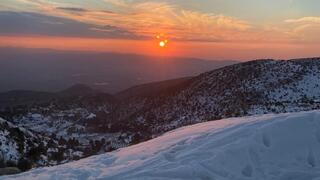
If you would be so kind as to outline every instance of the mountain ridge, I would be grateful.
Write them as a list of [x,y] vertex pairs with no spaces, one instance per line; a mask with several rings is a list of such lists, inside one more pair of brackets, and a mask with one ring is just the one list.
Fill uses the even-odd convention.
[[318,101],[320,94],[320,90],[318,89],[320,76],[320,58],[312,58],[304,61],[292,60],[285,61],[263,60],[252,61],[228,66],[204,73],[192,79],[192,83],[190,83],[176,92],[157,94],[158,97],[134,98],[121,104],[118,117],[128,123],[135,121],[132,123],[143,122],[149,127],[160,127],[159,122],[165,124],[172,123],[174,129],[179,120],[184,124],[200,122],[207,119],[218,119],[226,117],[234,117],[258,113],[279,112],[289,112],[297,110],[312,109],[319,108]]

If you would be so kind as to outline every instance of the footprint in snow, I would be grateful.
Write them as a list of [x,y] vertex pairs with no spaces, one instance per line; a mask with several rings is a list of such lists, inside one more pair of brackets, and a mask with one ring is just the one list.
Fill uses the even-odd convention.
[[242,175],[246,177],[252,177],[253,171],[253,169],[251,165],[246,165],[243,169],[242,171]]
[[266,147],[270,147],[271,145],[271,141],[267,134],[263,134],[262,139],[263,145]]

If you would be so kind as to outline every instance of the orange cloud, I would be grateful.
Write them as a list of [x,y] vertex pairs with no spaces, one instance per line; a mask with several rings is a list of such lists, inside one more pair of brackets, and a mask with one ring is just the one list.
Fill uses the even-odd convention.
[[59,4],[45,3],[45,1],[39,0],[36,1],[24,0],[22,1],[32,2],[38,10],[48,15],[59,16],[79,21],[103,26],[108,25],[121,28],[135,34],[140,37],[154,37],[155,34],[160,33],[168,34],[172,39],[185,40],[210,41],[216,41],[239,40],[239,37],[245,37],[249,34],[243,35],[244,32],[251,29],[250,23],[227,16],[203,13],[194,11],[185,10],[168,3],[160,2],[127,3],[126,1],[116,0],[104,0],[108,3],[116,7],[114,11],[87,10],[78,8],[70,7],[64,4]]
[[320,17],[303,17],[301,18],[295,19],[291,19],[285,20],[285,22],[290,23],[315,23],[320,24]]
[[[40,0],[18,0],[33,6],[35,12],[40,12],[47,15],[58,16],[99,26],[110,26],[122,29],[131,34],[142,39],[153,38],[156,34],[163,33],[169,36],[171,40],[188,41],[221,42],[247,42],[258,43],[263,42],[267,43],[271,42],[276,43],[320,42],[317,33],[320,29],[320,17],[304,17],[296,19],[289,19],[277,24],[272,24],[261,26],[236,18],[219,14],[206,13],[184,9],[168,2],[157,2],[151,1],[145,2],[118,0],[103,0],[110,9],[101,10],[93,9],[84,9],[80,7],[75,7],[71,4]],[[91,30],[108,32],[103,28],[94,28]]]
[[286,23],[290,24],[292,31],[291,29],[290,33],[297,41],[303,42],[314,43],[319,43],[320,41],[319,33],[320,31],[320,17],[301,17],[303,18],[291,19],[285,20]]

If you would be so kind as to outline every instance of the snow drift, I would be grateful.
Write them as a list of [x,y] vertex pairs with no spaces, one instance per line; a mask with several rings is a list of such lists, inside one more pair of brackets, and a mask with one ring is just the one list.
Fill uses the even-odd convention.
[[102,155],[95,156],[78,161],[54,167],[40,168],[19,175],[0,177],[0,179],[105,179],[111,180],[116,179],[149,179],[153,180],[168,179],[176,180],[180,179],[219,180],[265,179],[282,180],[320,180],[320,111],[258,116],[241,118],[235,118],[203,123],[177,129],[150,141]]

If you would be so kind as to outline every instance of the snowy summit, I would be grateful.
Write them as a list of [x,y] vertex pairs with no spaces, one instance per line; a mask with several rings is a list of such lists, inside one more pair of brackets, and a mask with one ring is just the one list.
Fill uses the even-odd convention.
[[242,180],[251,179],[258,180],[262,179],[285,180],[319,180],[320,174],[320,111],[305,112],[270,115],[225,119],[217,121],[203,123],[185,127],[172,131],[152,140],[136,145],[101,155],[91,157],[59,166],[35,169],[19,175],[0,177],[0,179],[42,179],[97,179],[120,180],[137,179],[158,180],[162,179],[175,180],[185,179],[200,180]]

